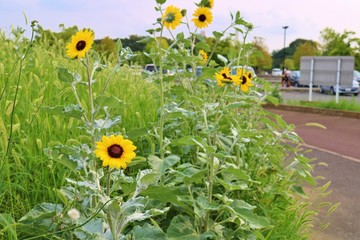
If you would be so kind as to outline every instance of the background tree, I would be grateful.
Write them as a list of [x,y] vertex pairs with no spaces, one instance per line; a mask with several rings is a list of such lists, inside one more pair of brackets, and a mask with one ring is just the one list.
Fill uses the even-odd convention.
[[109,37],[108,36],[104,38],[97,44],[96,49],[100,52],[104,54],[106,55],[104,56],[108,56],[114,52],[115,48],[115,41]]
[[264,71],[265,70],[271,70],[272,66],[272,58],[266,45],[263,38],[259,37],[255,37],[252,43],[253,47],[249,59],[250,64],[254,67],[255,71],[260,72]]
[[338,33],[334,30],[330,28],[325,28],[320,34],[322,42],[322,56],[355,56],[355,68],[360,68],[360,51],[359,53],[360,39],[355,37],[354,38],[355,32],[346,30],[342,33]]
[[298,46],[293,56],[294,64],[294,68],[299,69],[300,69],[300,60],[302,56],[316,56],[320,55],[318,43],[311,40],[308,40],[302,44]]
[[[272,55],[273,63],[273,67],[278,67],[282,68],[283,67],[283,63],[284,57],[285,55],[285,63],[287,58],[292,59],[295,52],[298,47],[299,46],[309,40],[301,39],[299,38],[290,43],[288,47],[282,49],[277,51],[273,51]],[[285,67],[290,68],[290,67],[285,64]]]

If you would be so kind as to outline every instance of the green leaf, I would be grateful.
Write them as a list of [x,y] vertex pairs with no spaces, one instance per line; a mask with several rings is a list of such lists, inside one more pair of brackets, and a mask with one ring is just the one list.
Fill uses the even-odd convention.
[[133,228],[133,235],[134,239],[139,240],[155,240],[153,239],[160,240],[165,240],[167,239],[166,235],[162,230],[161,228],[154,226],[152,226],[147,223],[146,224],[142,226],[138,226],[138,225]]
[[189,219],[188,217],[182,215],[178,215],[173,218],[169,227],[167,230],[167,233],[168,239],[173,240],[200,240],[200,236],[197,234],[195,226],[193,224],[194,221]]
[[216,39],[220,39],[223,35],[223,33],[217,31],[213,31],[213,34]]
[[74,75],[67,70],[69,69],[63,68],[58,68],[57,72],[58,74],[58,79],[64,82],[70,82],[70,83],[74,81]]
[[115,53],[118,54],[120,53],[123,47],[122,43],[120,38],[119,38],[115,45]]
[[168,169],[174,165],[178,162],[180,161],[180,157],[176,155],[171,155],[169,156],[164,159],[161,173],[164,174],[166,171]]
[[24,216],[18,221],[22,222],[26,222],[28,221],[30,222],[37,221],[50,218],[54,216],[62,211],[62,205],[60,204],[46,203],[43,203],[39,204],[32,209]]
[[267,95],[265,99],[265,100],[270,102],[271,103],[276,106],[278,106],[279,100],[278,98],[268,95]]
[[231,109],[236,108],[249,108],[249,107],[254,105],[248,102],[242,101],[244,102],[236,102],[228,104],[227,107]]
[[[198,184],[203,182],[204,180],[205,174],[206,176],[207,170],[205,169],[201,170],[193,169],[195,168],[190,168],[185,170],[187,171],[185,172],[186,175],[183,180],[184,184],[189,185],[193,183],[198,183]],[[188,172],[192,172],[192,174],[186,174],[186,173],[190,173]],[[193,171],[190,171],[191,170]]]
[[130,130],[125,134],[131,139],[134,139],[139,137],[146,136],[149,134],[147,128],[134,128]]
[[270,225],[270,221],[265,217],[261,216],[259,216],[253,213],[252,210],[256,208],[256,207],[249,204],[242,200],[236,200],[231,203],[230,207],[243,219],[248,223],[251,228],[255,229],[268,227]]
[[237,180],[244,180],[248,181],[250,180],[250,176],[244,171],[241,169],[237,169],[233,167],[228,167],[221,171],[221,173],[224,179],[232,181]]
[[112,95],[110,96],[106,96],[103,95],[96,97],[94,101],[96,105],[97,105],[102,108],[105,107],[107,107],[115,109],[120,108],[124,108],[124,102],[121,100]]
[[327,129],[326,126],[323,125],[319,123],[308,122],[310,123],[306,123],[305,126],[309,126],[322,128],[323,129]]
[[150,185],[149,187],[141,192],[141,195],[149,197],[159,201],[172,203],[176,205],[180,205],[181,204],[178,199],[178,195],[181,195],[181,193],[177,187],[173,187],[154,185]]
[[165,0],[157,0],[155,1],[159,4],[163,4],[167,1]]
[[49,148],[44,148],[46,149],[43,149],[44,154],[50,159],[59,163],[63,165],[72,171],[75,172],[76,168],[78,167],[78,163],[67,158],[66,155],[60,154],[58,150],[54,150]]
[[78,105],[70,104],[72,105],[64,106],[56,106],[52,107],[46,106],[42,108],[45,111],[50,114],[55,115],[60,115],[68,117],[73,117],[79,119],[83,116],[83,109]]
[[210,50],[210,48],[208,44],[204,42],[198,42],[195,46],[196,49],[199,50],[204,50],[205,52],[209,52]]

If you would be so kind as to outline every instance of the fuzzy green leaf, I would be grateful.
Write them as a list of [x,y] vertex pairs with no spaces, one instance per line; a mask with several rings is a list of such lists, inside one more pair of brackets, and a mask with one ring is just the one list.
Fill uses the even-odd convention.
[[200,236],[197,233],[193,224],[193,221],[191,220],[187,217],[182,215],[178,215],[173,218],[167,232],[168,239],[173,240],[200,240]]
[[43,203],[39,204],[32,209],[24,216],[18,221],[22,222],[33,221],[37,221],[53,217],[54,216],[62,211],[62,205],[60,204],[46,203]]
[[154,226],[152,226],[146,223],[144,226],[135,226],[133,230],[133,235],[134,239],[141,240],[155,240],[153,239],[160,240],[167,240],[166,235],[162,230],[161,228]]

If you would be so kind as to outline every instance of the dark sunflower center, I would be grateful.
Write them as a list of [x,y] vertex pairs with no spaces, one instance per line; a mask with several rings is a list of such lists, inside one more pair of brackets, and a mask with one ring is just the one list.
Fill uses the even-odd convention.
[[247,80],[247,79],[244,75],[242,78],[242,84],[246,84]]
[[222,77],[227,80],[231,80],[233,79],[229,76],[228,76],[224,73],[223,72]]
[[199,15],[198,19],[200,20],[198,21],[205,22],[206,20],[206,15],[202,14],[200,15]]
[[175,20],[175,16],[174,13],[168,13],[165,18],[165,21],[169,23],[171,23]]
[[110,157],[115,158],[120,158],[122,156],[123,152],[124,152],[122,147],[119,145],[115,144],[108,147],[108,153]]
[[84,40],[80,40],[78,43],[77,41],[76,48],[78,51],[82,51],[86,46],[86,42]]

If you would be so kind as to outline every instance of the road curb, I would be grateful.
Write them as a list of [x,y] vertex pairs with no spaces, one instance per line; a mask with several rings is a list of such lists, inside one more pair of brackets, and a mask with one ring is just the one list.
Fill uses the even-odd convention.
[[319,114],[326,115],[344,117],[351,118],[360,119],[360,112],[347,111],[330,109],[318,108],[299,106],[295,106],[280,104],[276,106],[272,104],[265,104],[262,106],[266,109],[275,109],[280,110],[291,111],[302,112]]

